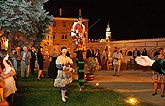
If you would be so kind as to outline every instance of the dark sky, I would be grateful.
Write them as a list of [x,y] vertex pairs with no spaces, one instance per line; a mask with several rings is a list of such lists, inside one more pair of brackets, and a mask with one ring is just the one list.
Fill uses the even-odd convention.
[[78,9],[81,8],[82,10],[82,17],[84,18],[89,19],[89,27],[91,27],[89,30],[89,38],[99,39],[104,38],[105,38],[105,32],[107,25],[108,21],[109,22],[111,30],[112,35],[112,39],[117,40],[138,39],[152,38],[156,38],[165,37],[165,8],[164,3],[159,0],[109,0],[111,1],[105,0],[99,0],[101,1],[95,0],[50,0],[44,6],[46,10],[50,12],[51,15],[56,16],[54,17],[59,16],[59,8],[63,8],[63,17],[67,17],[76,18],[78,17]]

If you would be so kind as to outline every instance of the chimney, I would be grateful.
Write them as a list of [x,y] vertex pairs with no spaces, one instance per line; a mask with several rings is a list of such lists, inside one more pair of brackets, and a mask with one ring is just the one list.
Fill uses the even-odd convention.
[[62,8],[59,8],[59,15],[62,16]]
[[81,16],[81,9],[79,9],[79,16]]

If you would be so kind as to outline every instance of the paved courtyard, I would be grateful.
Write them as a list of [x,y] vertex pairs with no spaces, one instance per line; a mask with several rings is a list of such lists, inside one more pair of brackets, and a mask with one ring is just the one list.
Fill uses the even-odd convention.
[[165,106],[165,96],[163,99],[160,95],[160,89],[158,89],[158,94],[154,96],[152,96],[153,88],[153,82],[151,78],[152,74],[152,71],[135,70],[131,69],[133,70],[122,70],[121,72],[121,76],[117,77],[118,76],[112,76],[113,72],[113,70],[102,70],[95,73],[95,79],[92,81],[90,81],[88,82],[94,84],[99,83],[99,86],[103,87],[107,89],[109,89],[120,92],[125,95],[128,96],[135,97],[139,99],[141,101],[145,101],[147,102],[156,104],[160,106]]

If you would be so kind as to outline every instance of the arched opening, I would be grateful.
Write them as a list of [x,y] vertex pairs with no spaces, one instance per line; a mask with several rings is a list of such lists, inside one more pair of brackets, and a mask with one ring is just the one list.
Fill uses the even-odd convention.
[[132,51],[128,51],[127,54],[127,56],[132,56],[133,52],[132,54]]

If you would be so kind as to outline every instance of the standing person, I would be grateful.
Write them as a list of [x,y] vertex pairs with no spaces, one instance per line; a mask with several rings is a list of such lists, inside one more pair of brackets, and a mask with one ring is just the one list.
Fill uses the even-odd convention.
[[86,59],[88,59],[90,57],[94,57],[95,55],[94,51],[92,47],[91,45],[89,49],[87,49],[86,55]]
[[99,65],[99,71],[101,68],[101,61],[100,50],[98,49],[96,49],[95,56],[95,58],[97,58]]
[[9,56],[7,51],[5,50],[3,50],[1,51],[2,55],[0,62],[1,60],[1,67],[2,71],[0,75],[4,80],[5,81],[4,94],[4,98],[6,98],[8,102],[12,105],[13,105],[14,99],[14,95],[17,90],[16,84],[14,78],[14,77],[16,74],[16,72],[11,61],[9,60]]
[[34,75],[35,64],[36,60],[36,51],[34,46],[31,46],[31,51],[30,49],[31,55],[30,64],[31,74]]
[[[56,66],[58,69],[58,73],[57,78],[60,78],[60,80],[67,79],[67,77],[68,79],[66,70],[68,67],[69,69],[72,64],[73,66],[73,62],[71,58],[67,56],[66,55],[67,51],[66,47],[62,47],[61,49],[61,53],[59,57],[58,55],[56,62]],[[69,98],[66,96],[67,88],[67,84],[64,84],[61,88],[61,93],[62,101],[65,102],[66,102],[66,98]]]
[[135,62],[135,58],[138,56],[140,56],[140,52],[136,47],[134,51],[133,52],[133,56]]
[[112,57],[113,61],[113,65],[114,69],[113,76],[119,76],[120,75],[121,61],[123,58],[122,54],[119,52],[119,48],[115,47]]
[[147,50],[148,49],[144,48],[141,55],[143,56],[147,56]]
[[50,55],[49,60],[50,64],[49,62],[48,73],[48,78],[54,78],[54,80],[57,76],[57,72],[58,70],[56,66],[56,61],[58,54],[57,56],[56,49],[53,49],[52,53]]
[[43,66],[44,58],[42,53],[43,47],[39,47],[37,53],[37,59],[39,67],[38,68],[38,74],[37,79],[38,81],[42,79],[40,78],[43,77]]
[[[147,56],[147,50],[148,49],[144,48],[141,54],[143,56]],[[142,66],[143,71],[147,70],[147,67]]]
[[165,64],[164,66],[165,62],[165,58],[164,55],[163,50],[160,50],[160,55],[158,56],[159,60],[153,60],[151,59],[147,56],[141,56],[137,57],[135,61],[137,62],[137,64],[144,66],[151,66],[152,71],[153,69],[153,74],[152,78],[154,82],[153,89],[152,97],[153,95],[154,97],[157,93],[158,85],[159,82],[161,85],[161,97],[164,97],[165,81]]
[[30,64],[31,54],[28,50],[27,46],[25,46],[24,45],[23,50],[21,53],[21,78],[24,78],[25,77],[25,73],[27,78],[30,76]]
[[76,61],[78,69],[78,81],[80,90],[81,92],[84,87],[84,80],[85,82],[84,77],[84,63],[83,54],[84,48],[83,48],[85,44],[85,25],[81,22],[83,21],[82,17],[78,17],[78,21],[73,23],[71,30],[71,35],[73,43],[73,48],[75,53],[76,51],[77,56],[76,57]]
[[74,51],[77,51],[82,49],[83,51],[83,46],[85,43],[85,25],[81,22],[83,21],[82,17],[78,17],[78,21],[73,23],[71,30],[71,36],[73,41],[73,45]]
[[18,57],[17,52],[14,47],[12,50],[11,58],[13,62],[12,61],[15,71],[16,71],[16,75],[15,77],[17,80],[18,71],[17,58]]
[[101,62],[102,62],[101,69],[103,70],[107,70],[107,66],[108,56],[108,47],[104,47],[106,48],[103,50],[103,56]]

